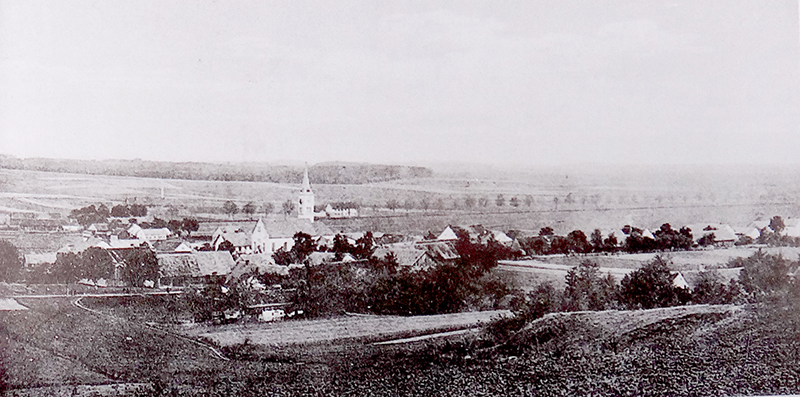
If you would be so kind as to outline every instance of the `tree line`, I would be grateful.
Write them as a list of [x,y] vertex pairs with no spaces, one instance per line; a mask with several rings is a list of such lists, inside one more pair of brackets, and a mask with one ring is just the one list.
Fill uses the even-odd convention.
[[102,279],[110,280],[118,277],[128,285],[139,287],[143,286],[145,280],[157,281],[159,275],[158,263],[154,252],[146,246],[116,251],[111,251],[96,247],[90,247],[83,251],[75,253],[71,252],[58,253],[55,263],[26,267],[24,255],[11,243],[6,240],[0,240],[0,281],[11,282],[23,281],[33,284],[42,284],[73,283],[83,279],[97,280]]
[[[69,173],[173,179],[291,183],[295,184],[302,180],[303,168],[294,166],[288,166],[260,163],[226,163],[172,162],[137,160],[78,160],[35,158],[23,159],[0,154],[0,168]],[[312,184],[361,184],[407,178],[432,177],[433,171],[424,167],[371,164],[330,163],[313,165],[309,169],[309,176]]]

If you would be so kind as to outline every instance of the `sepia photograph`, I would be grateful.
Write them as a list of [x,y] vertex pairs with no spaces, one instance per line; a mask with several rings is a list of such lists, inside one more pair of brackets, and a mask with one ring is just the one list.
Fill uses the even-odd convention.
[[800,396],[800,3],[796,0],[235,0],[0,0],[0,395],[15,396]]

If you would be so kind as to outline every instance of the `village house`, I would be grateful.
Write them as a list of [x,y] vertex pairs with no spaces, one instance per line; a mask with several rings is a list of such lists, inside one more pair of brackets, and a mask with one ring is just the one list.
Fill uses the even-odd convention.
[[222,245],[227,242],[234,250],[238,254],[243,254],[262,253],[266,251],[269,240],[269,236],[264,225],[263,221],[260,219],[256,221],[237,221],[220,224],[212,234],[211,239],[211,244],[215,250],[219,250]]
[[225,251],[209,251],[207,252],[177,253],[159,254],[156,255],[158,262],[160,277],[157,283],[159,287],[174,287],[183,286],[191,284],[203,284],[206,276],[225,276],[229,274],[235,265],[233,258],[229,252]]
[[325,206],[324,213],[325,216],[332,219],[349,218],[358,217],[358,210],[353,203],[330,203]]
[[701,223],[688,225],[686,227],[690,229],[695,243],[696,244],[705,236],[709,236],[713,233],[715,245],[720,246],[733,246],[738,239],[736,232],[730,225],[718,223]]
[[390,253],[394,255],[400,268],[407,268],[413,271],[427,270],[446,263],[452,263],[457,260],[459,256],[452,241],[443,241],[430,240],[413,243],[401,243],[377,247],[373,255],[379,259],[385,259]]
[[507,234],[501,231],[487,229],[481,225],[457,226],[448,225],[438,236],[436,240],[443,241],[451,241],[459,239],[455,230],[462,230],[468,235],[471,242],[484,245],[493,240],[496,242],[508,247],[512,246],[514,240],[510,238]]

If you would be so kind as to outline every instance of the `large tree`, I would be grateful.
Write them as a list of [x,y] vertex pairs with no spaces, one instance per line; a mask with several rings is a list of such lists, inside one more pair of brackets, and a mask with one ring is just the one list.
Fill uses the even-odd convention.
[[226,201],[223,205],[222,209],[224,213],[230,216],[231,217],[239,212],[239,208],[238,207],[234,202],[230,201]]
[[6,240],[0,240],[0,280],[8,282],[15,281],[19,276],[24,264],[24,257],[17,248],[10,242]]
[[145,280],[157,281],[159,274],[158,262],[154,252],[148,248],[134,248],[120,251],[123,263],[122,276],[123,280],[132,286],[138,287],[142,287]]
[[630,309],[646,309],[673,306],[684,303],[690,298],[684,289],[676,287],[673,283],[675,276],[670,270],[666,261],[658,256],[641,268],[625,276],[620,284],[620,301]]

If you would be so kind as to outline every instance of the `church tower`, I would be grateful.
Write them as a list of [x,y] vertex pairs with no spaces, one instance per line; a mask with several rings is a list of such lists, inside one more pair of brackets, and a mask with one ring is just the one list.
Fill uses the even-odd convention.
[[304,171],[304,175],[301,189],[298,200],[298,219],[307,219],[312,222],[314,221],[314,194],[311,189],[308,174],[307,166]]

